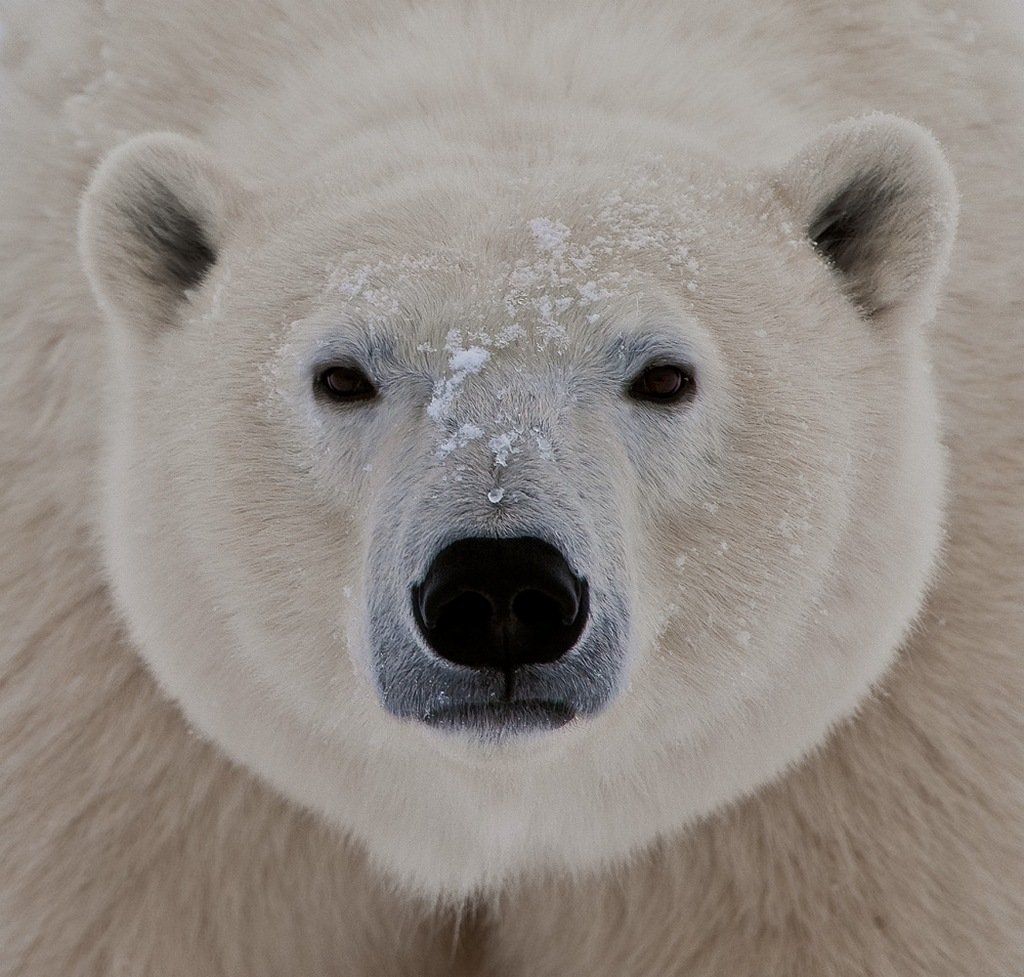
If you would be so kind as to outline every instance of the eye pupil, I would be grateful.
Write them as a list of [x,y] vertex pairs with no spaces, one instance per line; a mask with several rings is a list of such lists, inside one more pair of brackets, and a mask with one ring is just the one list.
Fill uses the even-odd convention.
[[668,364],[650,366],[639,375],[630,388],[629,393],[634,399],[665,403],[692,399],[695,392],[695,383],[692,368]]
[[347,401],[363,399],[367,399],[375,395],[376,391],[371,382],[360,370],[352,367],[335,366],[325,370],[319,375],[318,384],[321,390],[330,398],[337,401]]
[[646,389],[650,393],[657,396],[672,396],[676,394],[683,383],[682,373],[674,367],[661,366],[646,371],[645,378]]

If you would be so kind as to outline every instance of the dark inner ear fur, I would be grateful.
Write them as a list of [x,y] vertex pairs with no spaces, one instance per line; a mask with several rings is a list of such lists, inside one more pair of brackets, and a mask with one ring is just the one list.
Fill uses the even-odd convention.
[[899,182],[878,170],[856,176],[838,193],[819,209],[808,225],[807,234],[817,250],[842,277],[846,288],[851,297],[869,313],[877,310],[872,307],[870,281],[876,263],[886,250],[887,223],[904,192]]
[[149,177],[143,192],[124,205],[124,214],[145,255],[153,260],[145,262],[144,272],[153,282],[183,291],[199,285],[217,259],[217,253],[200,221],[170,188],[158,178]]

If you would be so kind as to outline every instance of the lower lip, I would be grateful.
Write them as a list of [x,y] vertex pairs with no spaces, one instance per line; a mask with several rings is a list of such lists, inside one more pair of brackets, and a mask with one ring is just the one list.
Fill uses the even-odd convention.
[[527,734],[555,730],[569,723],[575,717],[575,710],[565,703],[544,701],[524,701],[518,702],[470,703],[460,705],[448,705],[428,712],[423,719],[429,725],[439,729],[480,734],[488,737]]

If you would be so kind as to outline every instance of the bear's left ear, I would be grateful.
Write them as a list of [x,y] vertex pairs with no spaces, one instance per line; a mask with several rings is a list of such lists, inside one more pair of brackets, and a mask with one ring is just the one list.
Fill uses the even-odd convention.
[[868,318],[881,319],[891,312],[905,320],[919,325],[934,317],[940,285],[947,269],[958,214],[958,197],[952,173],[935,139],[924,128],[898,117],[879,113],[833,125],[790,161],[773,181],[778,194],[795,214],[803,233],[834,272],[847,295]]
[[79,220],[79,242],[84,267],[100,305],[124,327],[152,334],[178,321],[178,312],[189,290],[199,286],[216,263],[224,239],[250,203],[250,193],[196,142],[176,134],[160,133],[134,138],[113,151],[98,169],[84,197]]

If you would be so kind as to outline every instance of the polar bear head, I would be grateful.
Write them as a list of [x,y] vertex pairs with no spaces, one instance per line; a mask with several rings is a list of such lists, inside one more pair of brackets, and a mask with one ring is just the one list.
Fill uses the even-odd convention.
[[754,171],[660,157],[613,166],[588,164],[525,177],[440,166],[361,190],[324,171],[252,187],[194,141],[165,133],[138,137],[102,164],[83,203],[81,238],[85,267],[109,326],[102,534],[112,586],[140,650],[164,688],[207,736],[281,790],[352,833],[389,869],[423,890],[461,894],[543,866],[578,867],[620,856],[776,776],[850,713],[891,661],[923,598],[941,538],[943,463],[929,373],[927,332],[951,245],[957,201],[951,176],[932,138],[912,123],[878,115],[832,126],[781,168]]

